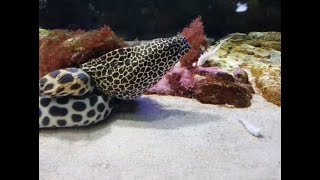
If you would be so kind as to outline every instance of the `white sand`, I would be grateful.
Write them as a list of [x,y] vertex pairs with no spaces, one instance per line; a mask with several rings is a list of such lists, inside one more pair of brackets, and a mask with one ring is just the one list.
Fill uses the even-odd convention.
[[[270,103],[258,95],[254,95],[251,107],[243,109],[214,105],[206,105],[190,99],[175,97],[150,95],[140,98],[134,112],[114,114],[108,121],[87,128],[75,129],[39,130],[39,152],[40,179],[66,179],[70,180],[77,179],[99,179],[103,180],[112,179],[144,179],[148,180],[157,179],[209,179],[245,180],[260,179],[281,179],[281,108]],[[263,137],[256,137],[250,134],[237,119],[242,118],[260,128]]]

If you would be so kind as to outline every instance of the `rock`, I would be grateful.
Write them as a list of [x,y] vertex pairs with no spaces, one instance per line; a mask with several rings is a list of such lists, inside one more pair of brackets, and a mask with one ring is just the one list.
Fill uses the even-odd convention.
[[273,67],[271,66],[267,68],[260,65],[256,65],[252,67],[252,72],[256,77],[255,81],[257,88],[261,90],[262,95],[266,100],[275,104],[279,106],[281,106],[281,71],[279,67]]
[[39,39],[43,38],[44,37],[48,37],[46,36],[50,35],[50,31],[45,29],[39,28]]
[[249,81],[248,75],[246,71],[245,71],[240,68],[236,68],[233,72],[234,77],[237,82],[247,84],[251,84]]
[[272,41],[281,41],[281,33],[279,32],[251,32],[248,34],[248,38],[251,39],[259,40]]
[[256,47],[258,47],[271,48],[278,51],[281,51],[281,42],[279,41],[272,41],[256,40],[248,40],[246,43]]
[[147,94],[151,94],[168,95],[185,97],[190,98],[194,98],[198,100],[203,103],[218,104],[226,104],[241,108],[250,106],[252,97],[251,93],[254,93],[253,87],[249,84],[245,84],[236,80],[232,75],[226,72],[216,69],[212,67],[199,67],[192,69],[174,67],[171,71],[164,76],[156,85],[148,90]]
[[225,80],[220,79],[213,76],[206,76],[206,78],[197,82],[196,85],[196,89],[194,93],[194,97],[203,103],[218,104],[225,104],[232,105],[239,108],[249,107],[251,104],[250,100],[252,99],[251,91],[247,88],[243,86],[240,86],[236,83],[231,81]]
[[[223,44],[216,54],[210,57],[206,65],[215,67],[224,71],[234,74],[237,82],[242,82],[243,87],[245,79],[237,78],[237,73],[243,73],[243,76],[246,73],[253,78],[257,88],[265,99],[277,105],[281,105],[281,94],[280,90],[281,78],[281,32],[252,32],[245,36],[240,36],[236,39],[232,38]],[[209,50],[215,47],[212,45]],[[248,77],[248,81],[250,81],[250,77]],[[240,67],[242,71],[238,70]],[[254,92],[252,88],[252,92]]]

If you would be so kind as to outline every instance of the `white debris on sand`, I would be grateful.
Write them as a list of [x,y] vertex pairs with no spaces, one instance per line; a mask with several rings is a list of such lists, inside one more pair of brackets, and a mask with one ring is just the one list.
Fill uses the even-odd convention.
[[239,118],[238,121],[246,128],[248,132],[254,136],[258,137],[262,136],[261,133],[261,129],[253,125],[247,121],[241,118]]

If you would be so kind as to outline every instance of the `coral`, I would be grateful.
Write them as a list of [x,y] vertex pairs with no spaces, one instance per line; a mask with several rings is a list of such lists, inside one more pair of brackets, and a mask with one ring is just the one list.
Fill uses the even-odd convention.
[[[149,89],[148,90],[146,94],[155,94],[164,95],[168,95],[172,94],[172,90],[169,83],[167,76],[167,75],[161,79],[157,84]],[[169,73],[170,72],[166,73],[169,74]]]
[[180,78],[179,82],[181,86],[182,86],[187,89],[191,89],[194,85],[194,82],[193,77],[190,71],[185,68],[173,68],[171,72],[170,71],[169,75],[174,76],[179,76]]
[[195,84],[194,79],[192,74],[188,69],[181,67],[174,67],[154,86],[148,90],[147,94],[152,94],[169,95],[187,97],[191,97],[192,95],[193,88]]
[[196,49],[192,47],[187,54],[184,55],[180,61],[181,66],[183,67],[192,68],[192,64],[196,62],[197,62],[197,61],[201,54],[201,50]]
[[95,30],[86,32],[81,30],[76,31],[72,31],[58,30],[46,31],[42,29],[39,29],[39,78],[52,71],[68,67],[75,67],[91,59],[96,58],[106,53],[115,49],[127,46],[121,38],[117,37],[110,27],[105,26],[99,30]]
[[192,93],[194,85],[195,85],[194,82],[193,76],[189,70],[185,68],[181,67],[183,68],[173,68],[166,76],[167,79],[170,86],[171,91],[172,91],[171,95],[176,96],[188,97],[192,97]]
[[204,30],[203,22],[201,20],[201,15],[194,20],[190,23],[189,27],[184,28],[181,34],[184,35],[190,44],[192,46],[190,50],[181,60],[181,66],[184,67],[191,68],[193,63],[197,62],[197,61],[200,56],[202,52],[202,49],[206,48],[208,45],[208,43]]
[[201,54],[203,49],[207,46],[207,39],[204,32],[204,27],[200,16],[194,20],[190,23],[189,27],[184,28],[181,34],[185,36],[191,46],[191,48],[187,54],[182,57],[179,67],[175,67],[168,72],[156,85],[148,90],[147,94],[155,94],[168,95],[188,97],[192,97],[195,85],[195,81],[193,69],[195,68],[191,65],[196,62]]
[[172,69],[153,87],[148,90],[147,94],[153,94],[170,95],[188,97],[192,97],[195,85],[194,72],[193,73],[194,68],[191,64],[196,63],[201,54],[203,49],[208,45],[207,39],[204,32],[204,27],[200,16],[191,22],[188,27],[184,28],[181,34],[185,36],[191,46],[191,48],[188,53],[184,55],[180,61],[180,64]]

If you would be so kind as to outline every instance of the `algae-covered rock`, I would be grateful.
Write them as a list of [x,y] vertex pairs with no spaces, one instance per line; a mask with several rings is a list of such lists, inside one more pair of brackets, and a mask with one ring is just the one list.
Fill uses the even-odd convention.
[[[194,97],[203,103],[218,104],[225,104],[232,105],[238,108],[250,107],[252,97],[251,93],[251,89],[236,82],[232,79],[223,77],[222,73],[215,75],[208,75],[204,77],[206,78],[196,82],[196,88],[194,92]],[[227,73],[224,74],[228,75]]]
[[262,95],[266,100],[275,104],[279,106],[281,105],[281,71],[280,67],[278,67],[268,66],[257,63],[253,65],[251,70],[252,74],[255,78],[255,82],[257,87],[260,91]]
[[39,28],[39,38],[48,37],[46,36],[50,35],[50,30],[46,30],[46,29]]
[[[217,52],[213,56],[208,59],[207,66],[213,66],[230,73],[240,68],[246,72],[251,74],[251,78],[255,78],[256,87],[265,99],[277,105],[281,105],[281,93],[280,89],[281,81],[281,32],[252,32],[245,36],[239,36],[236,38],[232,38],[225,42]],[[214,46],[210,46],[208,51],[216,47]]]
[[248,77],[248,76],[247,72],[243,70],[240,68],[236,68],[233,72],[234,77],[237,82],[246,84],[250,84]]
[[196,99],[203,103],[216,104],[225,104],[232,105],[238,108],[243,108],[247,107],[251,105],[252,93],[254,93],[251,83],[247,81],[246,73],[239,69],[235,73],[237,74],[237,78],[233,77],[232,74],[222,71],[216,69],[211,67],[197,67],[193,69],[182,68],[178,67],[175,67],[169,71],[156,85],[148,90],[147,94],[151,94],[168,95],[185,97],[192,98]]
[[279,41],[273,41],[257,40],[247,40],[246,43],[253,46],[258,47],[264,47],[266,49],[273,49],[279,51],[281,51],[281,42]]
[[251,39],[261,40],[270,41],[281,41],[281,33],[279,32],[251,32],[248,34],[248,38]]

